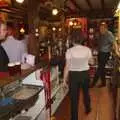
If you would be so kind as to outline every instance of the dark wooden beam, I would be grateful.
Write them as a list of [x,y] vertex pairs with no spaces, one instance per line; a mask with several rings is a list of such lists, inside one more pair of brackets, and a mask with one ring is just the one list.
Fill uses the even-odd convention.
[[105,8],[105,1],[103,0],[101,0],[101,5],[103,12]]
[[1,8],[0,11],[3,11],[7,13],[11,13],[22,16],[26,15],[27,13],[22,12],[18,11],[17,11],[13,8],[14,9],[8,8]]
[[20,15],[19,15],[16,13],[6,10],[4,10],[0,9],[0,12],[8,13],[8,15],[10,15],[16,18],[20,18],[21,19],[25,17]]
[[92,9],[93,9],[92,5],[90,1],[91,0],[86,0],[86,2],[91,10]]
[[113,13],[111,9],[105,9],[106,13],[105,15],[104,12],[100,10],[97,10],[97,9],[91,12],[92,11],[89,11],[79,12],[79,14],[75,13],[69,13],[65,16],[68,17],[73,17],[77,16],[78,17],[82,17],[95,18],[100,18],[113,17]]
[[112,9],[104,9],[104,11],[99,10],[95,10],[91,12],[90,10],[87,14],[88,17],[93,18],[102,18],[109,17],[113,17],[113,13]]
[[14,0],[11,0],[11,6],[14,6],[12,7],[16,6],[14,4]]

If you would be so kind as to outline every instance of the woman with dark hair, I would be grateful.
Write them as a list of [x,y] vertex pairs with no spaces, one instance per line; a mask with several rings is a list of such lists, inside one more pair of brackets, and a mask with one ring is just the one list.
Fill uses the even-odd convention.
[[71,38],[73,42],[73,47],[67,50],[66,55],[66,64],[64,70],[64,79],[63,83],[64,87],[67,87],[67,76],[69,79],[69,88],[71,104],[71,120],[78,120],[78,106],[79,96],[79,92],[80,86],[83,90],[84,100],[85,110],[86,114],[90,113],[91,109],[90,103],[89,88],[89,77],[88,73],[89,67],[89,61],[92,57],[91,51],[88,47],[81,45],[85,42],[84,37],[80,29],[74,29],[71,34]]

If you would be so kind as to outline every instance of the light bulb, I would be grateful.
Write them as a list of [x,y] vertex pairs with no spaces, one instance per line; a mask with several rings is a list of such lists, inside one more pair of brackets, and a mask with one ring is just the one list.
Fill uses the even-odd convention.
[[69,26],[72,26],[73,24],[73,22],[71,20],[69,23]]
[[21,3],[25,2],[23,1],[25,0],[16,0],[16,2]]
[[25,32],[24,28],[21,28],[20,31],[21,33],[25,33]]
[[52,11],[52,15],[57,15],[58,14],[58,10],[57,9],[53,9]]
[[54,27],[51,29],[54,31],[56,31],[56,28]]

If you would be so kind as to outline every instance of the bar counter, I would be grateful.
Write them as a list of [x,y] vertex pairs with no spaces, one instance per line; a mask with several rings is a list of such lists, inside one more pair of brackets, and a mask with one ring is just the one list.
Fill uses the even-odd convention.
[[[40,117],[44,120],[45,120],[43,115],[40,113],[46,113],[45,109],[44,111],[45,105],[45,100],[44,87],[38,83],[40,83],[40,81],[36,81],[35,72],[37,70],[41,68],[45,69],[45,71],[48,67],[47,68],[47,63],[43,62],[40,62],[40,63],[26,70],[22,70],[21,73],[21,75],[13,76],[9,76],[9,75],[1,79],[0,80],[0,97],[1,101],[2,99],[6,100],[8,98],[12,98],[11,95],[13,96],[20,88],[30,88],[31,86],[31,90],[38,90],[37,94],[36,94],[32,96],[28,99],[26,99],[21,102],[22,101],[15,103],[14,108],[11,106],[11,109],[13,110],[9,110],[9,113],[6,112],[0,113],[0,119],[8,120],[12,117],[14,117],[14,119],[12,120],[16,120],[18,116],[19,117],[21,118],[22,115],[27,117],[31,116],[31,120],[35,120],[38,116],[39,119]],[[30,83],[29,82],[29,81],[33,81],[37,83],[35,85],[34,85]],[[21,111],[22,111],[26,111],[22,114]],[[27,81],[26,84],[23,82]],[[26,110],[27,107],[27,112]],[[20,106],[19,104],[20,102]]]
[[7,84],[11,84],[10,83],[15,81],[18,80],[22,80],[30,74],[36,70],[40,68],[47,68],[47,64],[44,62],[42,61],[38,64],[37,64],[34,66],[30,68],[25,70],[21,70],[21,75],[11,76],[10,77],[8,72],[6,75],[6,77],[0,78],[0,88],[1,88],[7,85]]

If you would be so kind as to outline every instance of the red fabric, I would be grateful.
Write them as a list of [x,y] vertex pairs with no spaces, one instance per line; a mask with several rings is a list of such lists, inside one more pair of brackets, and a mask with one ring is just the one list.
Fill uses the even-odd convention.
[[0,79],[3,78],[10,76],[9,75],[9,73],[7,72],[0,72]]
[[45,89],[45,96],[46,104],[50,104],[47,102],[50,102],[51,98],[51,92],[50,79],[50,71],[48,70],[44,71],[41,71],[41,74],[40,79],[43,80],[44,85]]

